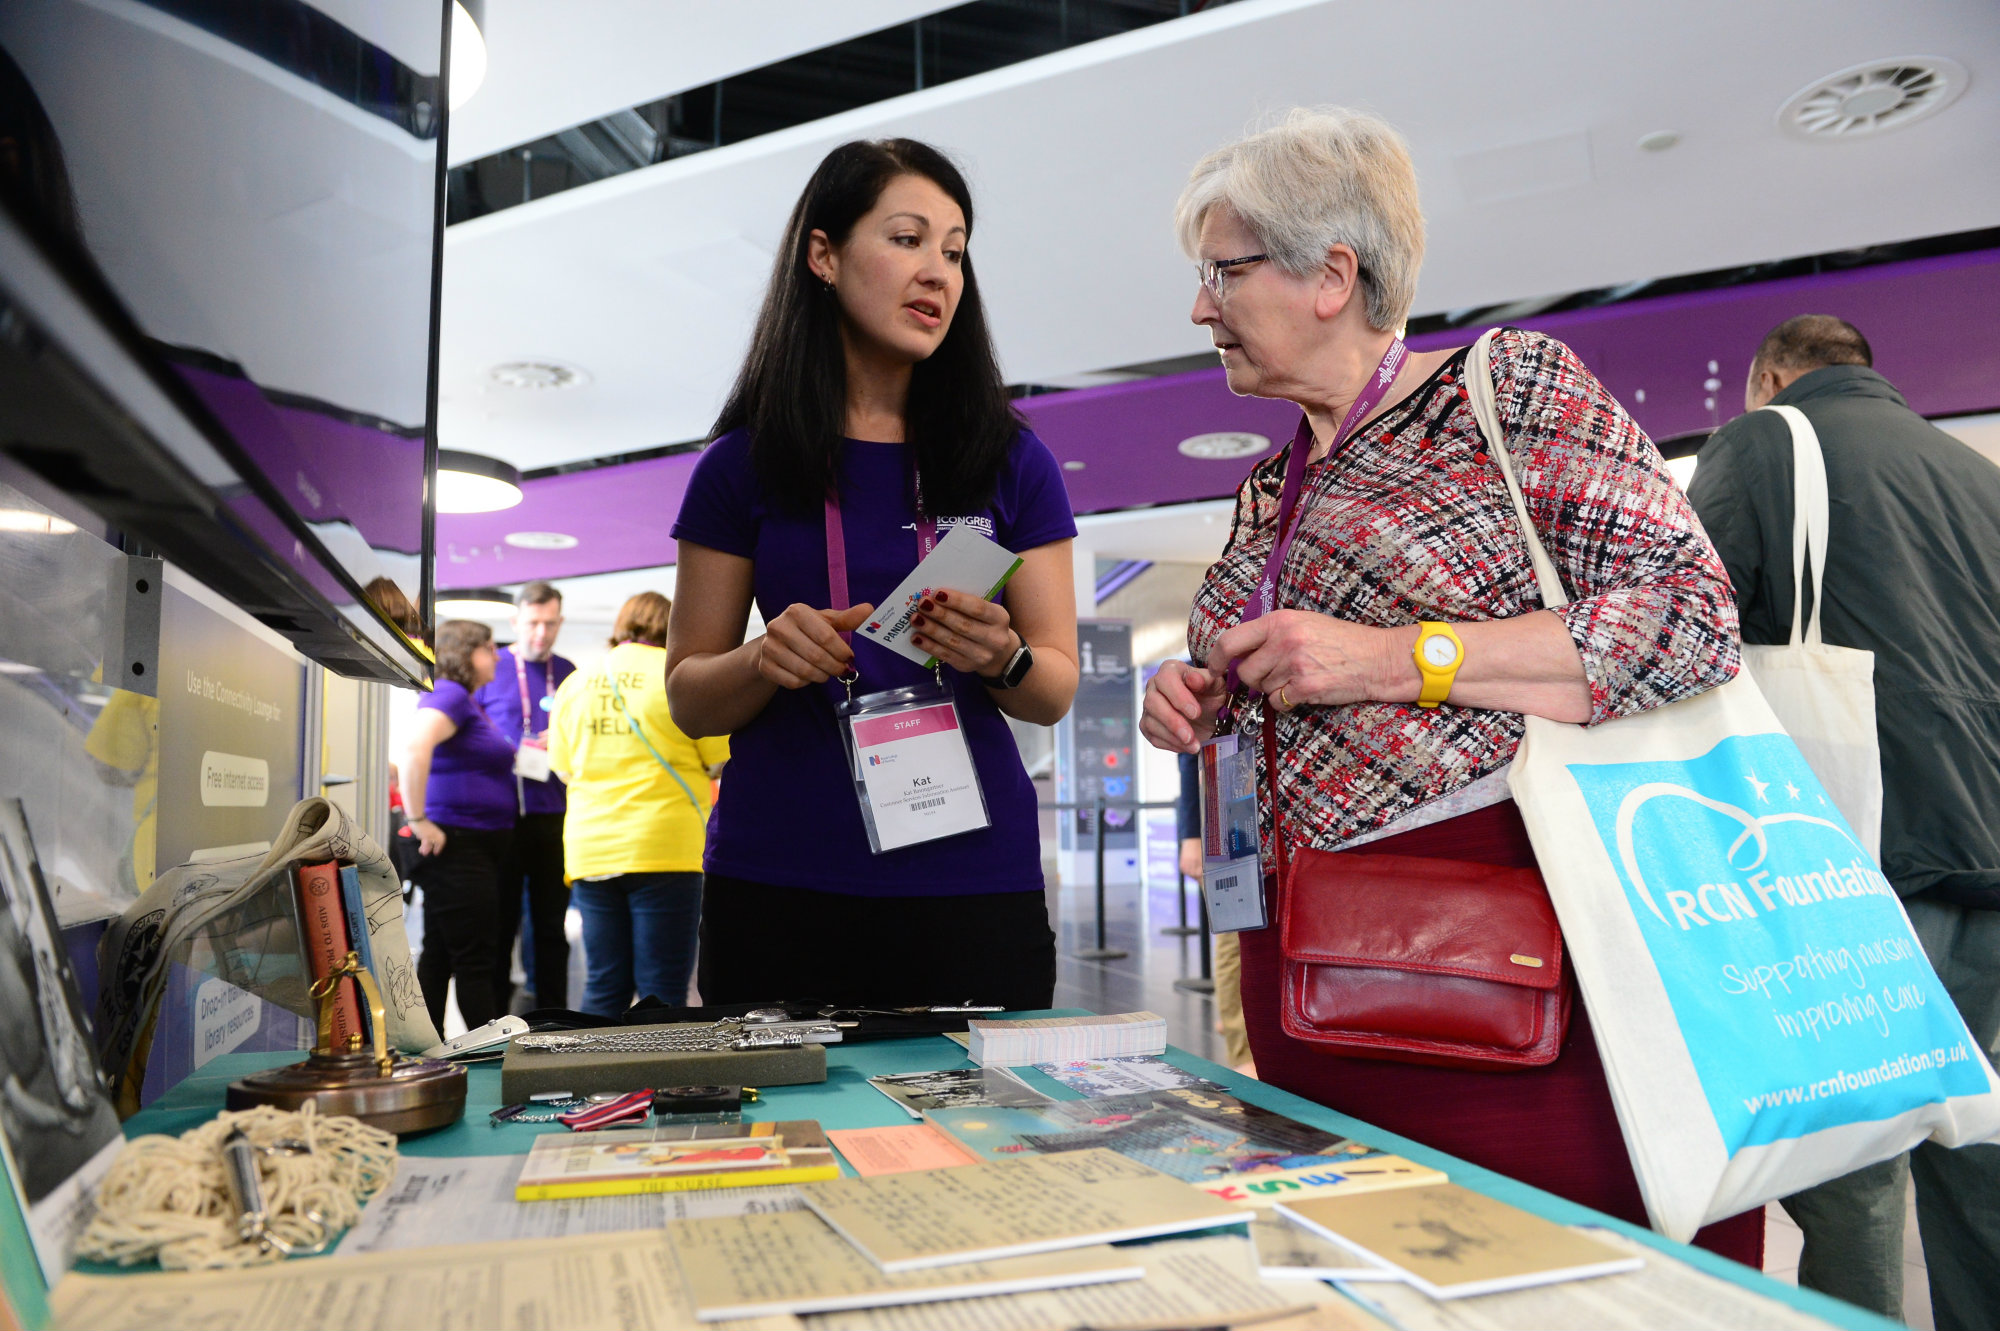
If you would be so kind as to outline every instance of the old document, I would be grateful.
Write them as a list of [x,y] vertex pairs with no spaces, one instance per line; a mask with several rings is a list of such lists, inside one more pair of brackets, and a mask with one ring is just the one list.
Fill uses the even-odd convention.
[[1654,1331],[1667,1326],[1703,1327],[1709,1331],[1826,1331],[1832,1325],[1770,1297],[1709,1274],[1664,1253],[1607,1230],[1579,1226],[1587,1236],[1645,1259],[1645,1267],[1629,1273],[1442,1302],[1433,1301],[1409,1285],[1368,1284],[1349,1291],[1359,1300],[1372,1305],[1408,1331]]
[[804,1202],[886,1271],[900,1271],[1234,1225],[1240,1228],[1250,1213],[1106,1149],[1095,1148],[942,1169],[799,1185]]
[[[808,1331],[1111,1331],[1167,1331],[1172,1328],[1254,1325],[1281,1319],[1288,1331],[1361,1331],[1382,1326],[1376,1318],[1317,1282],[1259,1280],[1250,1244],[1239,1236],[1161,1242],[1119,1251],[1138,1257],[1147,1272],[1142,1280],[1048,1291],[802,1317]],[[1319,1317],[1322,1303],[1330,1311]]]
[[657,1231],[421,1249],[345,1259],[303,1259],[240,1271],[102,1276],[68,1275],[51,1296],[57,1331],[432,1331],[691,1331],[717,1326],[745,1331],[785,1331],[798,1325],[789,1315],[726,1323],[700,1323],[665,1240]]
[[364,1208],[359,1222],[344,1236],[335,1252],[342,1257],[438,1245],[657,1229],[668,1220],[794,1210],[803,1206],[791,1185],[527,1202],[515,1201],[514,1190],[523,1159],[517,1155],[428,1158],[405,1155],[399,1162],[395,1181]]
[[1145,1272],[1135,1254],[1103,1246],[898,1273],[884,1272],[810,1212],[673,1222],[665,1232],[699,1316],[705,1320],[783,1312],[803,1312],[876,1307],[1137,1279]]

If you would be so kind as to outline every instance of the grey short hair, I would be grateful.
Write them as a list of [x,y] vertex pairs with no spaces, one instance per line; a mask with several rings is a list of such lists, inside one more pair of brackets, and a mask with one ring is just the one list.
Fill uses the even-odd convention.
[[1368,323],[1377,330],[1400,330],[1412,306],[1425,243],[1425,227],[1412,163],[1404,139],[1382,119],[1343,107],[1296,108],[1275,125],[1208,154],[1195,167],[1176,207],[1175,228],[1183,251],[1194,258],[1203,221],[1215,207],[1226,207],[1258,237],[1262,249],[1285,271],[1304,278],[1319,271],[1332,244],[1343,243],[1355,250],[1363,277]]

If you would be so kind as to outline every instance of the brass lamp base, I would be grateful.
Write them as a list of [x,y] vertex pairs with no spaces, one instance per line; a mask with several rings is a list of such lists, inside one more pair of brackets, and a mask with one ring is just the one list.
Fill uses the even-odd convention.
[[445,1127],[462,1117],[467,1096],[466,1073],[462,1067],[444,1061],[418,1058],[396,1058],[388,1076],[383,1076],[375,1056],[362,1050],[332,1054],[316,1050],[300,1063],[255,1074],[231,1084],[227,1089],[226,1108],[236,1111],[266,1104],[289,1112],[312,1100],[320,1113],[350,1116],[399,1136]]
[[[320,1113],[350,1116],[399,1136],[447,1126],[462,1117],[467,1096],[466,1070],[446,1061],[391,1055],[386,1044],[386,1015],[379,988],[354,951],[349,951],[341,965],[314,983],[309,992],[319,1002],[318,1043],[305,1061],[243,1078],[227,1087],[226,1106],[230,1111],[269,1105],[290,1112],[311,1101]],[[345,1049],[334,1049],[333,1026],[340,983],[351,976],[365,1001],[373,1051],[364,1051],[360,1032],[348,1034]]]

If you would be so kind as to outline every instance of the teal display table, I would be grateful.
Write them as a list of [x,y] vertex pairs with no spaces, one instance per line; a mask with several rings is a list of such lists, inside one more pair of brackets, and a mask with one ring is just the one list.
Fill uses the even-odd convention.
[[[1891,1331],[1899,1325],[1848,1304],[1776,1281],[1706,1251],[1680,1244],[1323,1107],[1170,1047],[1166,1059],[1182,1068],[1220,1084],[1245,1101],[1404,1156],[1444,1171],[1453,1181],[1564,1224],[1587,1223],[1608,1226],[1701,1269],[1853,1331]],[[746,1108],[746,1120],[816,1119],[827,1129],[891,1126],[912,1121],[898,1107],[866,1083],[869,1076],[966,1066],[963,1048],[940,1035],[828,1048],[828,1079],[824,1084],[763,1089],[761,1101]],[[403,1141],[405,1155],[431,1157],[526,1153],[535,1137],[552,1125],[491,1125],[487,1114],[501,1104],[498,1062],[469,1068],[469,1095],[465,1118],[453,1126]],[[221,1108],[227,1083],[251,1072],[297,1060],[298,1054],[223,1055],[126,1122],[127,1137],[150,1133],[179,1134],[208,1120]],[[1057,1099],[1078,1099],[1076,1093],[1026,1067],[1017,1071],[1038,1090]],[[1081,1015],[1072,1011],[1018,1015]]]

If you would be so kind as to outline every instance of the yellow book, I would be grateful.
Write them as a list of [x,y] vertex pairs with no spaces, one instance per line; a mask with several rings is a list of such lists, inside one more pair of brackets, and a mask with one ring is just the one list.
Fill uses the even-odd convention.
[[516,1200],[529,1201],[801,1183],[838,1178],[841,1170],[817,1121],[801,1120],[780,1123],[672,1125],[655,1128],[542,1135],[531,1149],[515,1187]]

